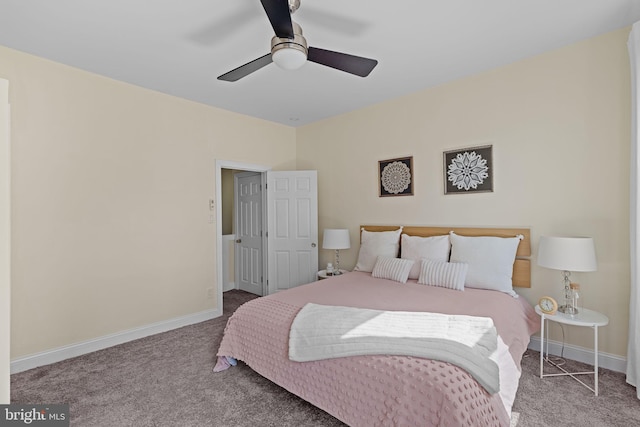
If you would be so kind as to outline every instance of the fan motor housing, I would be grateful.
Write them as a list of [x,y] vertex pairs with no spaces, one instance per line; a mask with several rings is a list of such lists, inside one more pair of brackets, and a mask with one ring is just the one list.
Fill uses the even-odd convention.
[[276,36],[272,37],[271,42],[271,51],[272,55],[279,50],[284,49],[294,49],[302,52],[306,57],[308,53],[308,48],[306,40],[302,33],[302,29],[298,23],[292,22],[294,32],[294,36],[292,39],[286,38],[280,38]]

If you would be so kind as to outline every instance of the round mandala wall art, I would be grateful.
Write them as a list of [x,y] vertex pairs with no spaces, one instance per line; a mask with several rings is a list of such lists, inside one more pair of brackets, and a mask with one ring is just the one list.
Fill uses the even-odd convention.
[[445,194],[479,192],[489,192],[493,191],[492,180],[492,146],[483,146],[459,150],[449,151],[444,153],[445,171]]
[[389,196],[412,195],[413,191],[412,162],[412,156],[406,158],[392,159],[379,162],[379,171],[380,197]]

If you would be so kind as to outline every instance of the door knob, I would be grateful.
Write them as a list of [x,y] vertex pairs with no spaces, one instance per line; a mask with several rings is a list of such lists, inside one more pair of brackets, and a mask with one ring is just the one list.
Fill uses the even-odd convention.
[[242,241],[241,239],[238,239],[234,242],[239,243],[243,242]]
[[313,248],[317,247],[316,246],[316,243],[312,243],[311,246]]

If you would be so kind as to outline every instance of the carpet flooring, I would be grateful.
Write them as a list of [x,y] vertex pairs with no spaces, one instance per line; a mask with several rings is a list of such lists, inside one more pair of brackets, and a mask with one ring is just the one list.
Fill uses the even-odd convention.
[[[224,314],[219,318],[141,339],[50,365],[11,375],[11,397],[13,403],[66,403],[70,404],[71,426],[86,427],[138,427],[209,426],[232,427],[255,426],[294,427],[311,426],[324,427],[345,426],[340,421],[258,375],[241,362],[237,367],[216,374],[212,372],[216,353],[227,319],[239,305],[256,296],[241,291],[229,291],[224,294]],[[525,427],[550,426],[621,426],[640,425],[640,401],[635,398],[635,388],[626,384],[623,374],[601,369],[600,374],[600,396],[596,396],[571,378],[539,378],[539,353],[528,350],[523,360],[523,372],[514,407],[512,426]],[[578,363],[567,361],[569,367],[583,369]]]

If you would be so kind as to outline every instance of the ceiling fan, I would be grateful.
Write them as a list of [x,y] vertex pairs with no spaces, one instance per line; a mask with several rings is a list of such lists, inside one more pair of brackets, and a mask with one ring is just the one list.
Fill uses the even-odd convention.
[[362,77],[368,76],[378,63],[376,60],[308,46],[306,40],[303,36],[301,27],[291,19],[291,15],[300,7],[300,0],[260,0],[263,6],[275,33],[271,41],[271,52],[220,76],[216,79],[231,82],[236,81],[252,73],[273,62],[281,68],[293,70],[299,68],[308,60],[326,66]]

